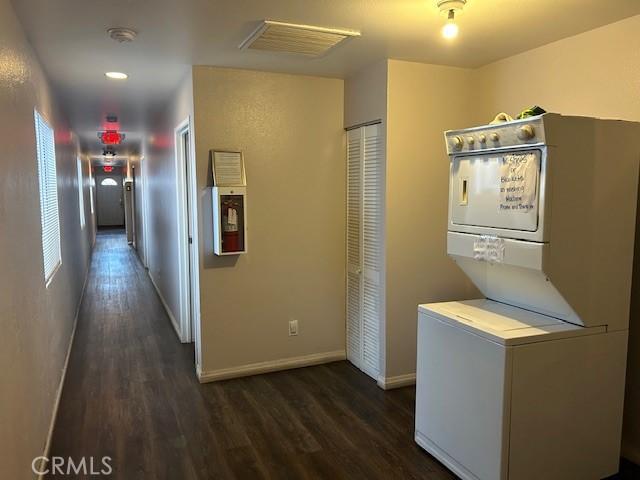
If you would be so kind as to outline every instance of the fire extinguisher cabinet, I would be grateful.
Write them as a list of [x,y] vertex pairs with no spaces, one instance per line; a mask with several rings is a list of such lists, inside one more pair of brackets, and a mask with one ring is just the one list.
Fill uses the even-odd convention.
[[213,211],[214,241],[214,253],[219,256],[234,255],[245,254],[247,250],[246,187],[213,187],[212,191]]

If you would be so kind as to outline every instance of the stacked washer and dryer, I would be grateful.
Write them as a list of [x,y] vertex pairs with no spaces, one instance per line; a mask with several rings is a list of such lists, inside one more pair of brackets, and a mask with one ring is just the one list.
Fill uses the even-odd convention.
[[640,153],[640,123],[546,114],[521,120],[445,133],[450,163],[449,214],[447,238],[447,252],[487,298],[419,306],[416,417],[415,441],[464,480],[581,480],[600,479],[616,473],[619,466]]

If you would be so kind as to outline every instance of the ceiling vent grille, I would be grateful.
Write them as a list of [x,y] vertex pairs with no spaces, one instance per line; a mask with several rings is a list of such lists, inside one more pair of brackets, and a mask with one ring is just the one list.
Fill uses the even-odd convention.
[[305,25],[300,25],[266,20],[238,47],[242,49],[249,49],[280,52],[293,53],[317,57],[324,54],[347,38],[360,36],[360,32],[351,30],[336,29]]

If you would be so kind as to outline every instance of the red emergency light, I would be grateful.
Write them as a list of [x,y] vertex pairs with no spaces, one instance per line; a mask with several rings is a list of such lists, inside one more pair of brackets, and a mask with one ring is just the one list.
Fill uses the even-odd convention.
[[106,130],[108,131],[99,132],[98,137],[104,145],[118,145],[125,139],[125,135],[114,130]]
[[103,166],[103,171],[106,173],[111,173],[113,170],[113,166]]

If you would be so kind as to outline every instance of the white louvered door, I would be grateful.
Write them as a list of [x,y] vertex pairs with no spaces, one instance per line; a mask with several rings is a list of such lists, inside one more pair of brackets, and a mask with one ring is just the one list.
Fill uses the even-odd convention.
[[384,158],[381,145],[380,124],[375,124],[348,131],[347,148],[347,355],[349,360],[376,380],[380,370],[380,328],[382,321],[383,226]]
[[362,369],[362,330],[361,326],[363,305],[362,298],[362,284],[361,280],[362,266],[362,185],[362,156],[363,128],[348,131],[347,138],[347,296],[347,358],[358,367]]

